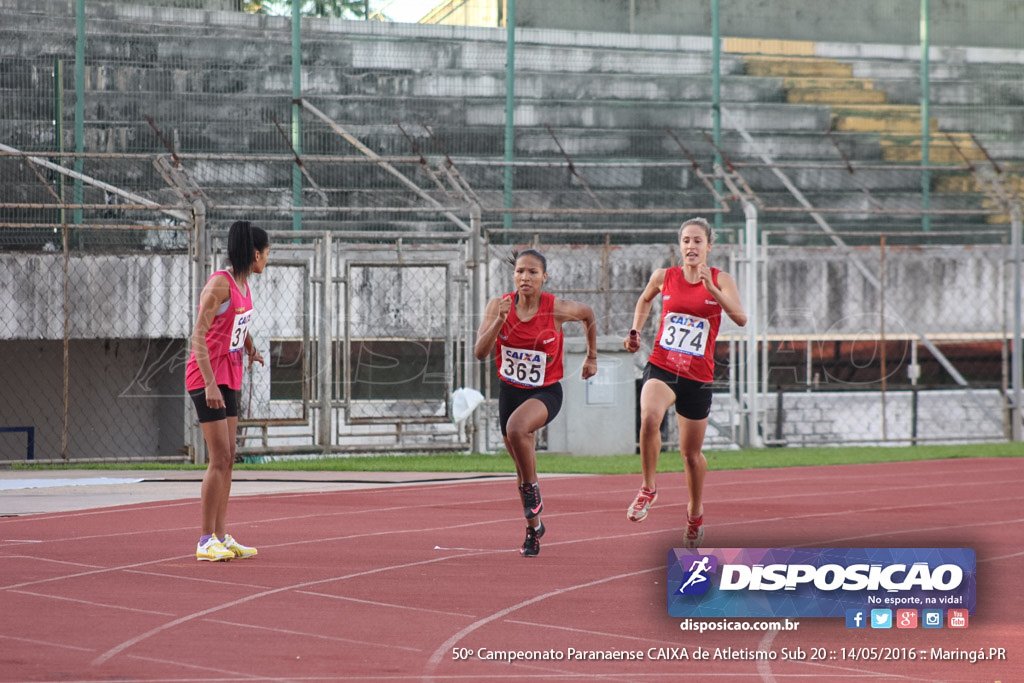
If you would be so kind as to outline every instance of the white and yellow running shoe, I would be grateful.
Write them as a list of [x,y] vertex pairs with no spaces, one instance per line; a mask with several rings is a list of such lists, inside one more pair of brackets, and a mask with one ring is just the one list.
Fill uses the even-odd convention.
[[227,534],[222,544],[236,558],[248,558],[256,556],[258,552],[257,548],[245,546],[236,541],[230,534]]
[[224,544],[214,535],[204,543],[197,544],[196,557],[198,561],[225,561],[235,558],[235,553],[224,546]]

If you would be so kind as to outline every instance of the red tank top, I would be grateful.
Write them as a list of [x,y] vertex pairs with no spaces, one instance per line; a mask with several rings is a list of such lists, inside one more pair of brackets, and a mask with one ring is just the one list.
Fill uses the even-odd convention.
[[[555,296],[542,291],[539,311],[529,320],[524,322],[518,318],[514,304],[499,332],[496,342],[495,358],[499,379],[515,386],[529,388],[549,386],[563,377],[563,335],[561,330],[555,328],[554,309]],[[515,291],[502,296],[514,299]]]
[[[243,295],[229,271],[217,271],[211,276],[209,281],[218,276],[226,277],[230,284],[230,298],[215,317],[206,335],[206,342],[216,383],[237,390],[241,388],[244,343],[253,315],[251,288],[247,287],[247,293]],[[193,351],[186,366],[186,387],[188,391],[204,388],[205,384]]]
[[[722,308],[700,281],[695,284],[687,283],[681,267],[673,267],[666,270],[665,278],[662,288],[662,318],[649,361],[654,365],[680,376],[700,382],[711,382],[714,377],[714,357],[715,345],[721,322]],[[719,269],[711,268],[713,283],[718,284]]]

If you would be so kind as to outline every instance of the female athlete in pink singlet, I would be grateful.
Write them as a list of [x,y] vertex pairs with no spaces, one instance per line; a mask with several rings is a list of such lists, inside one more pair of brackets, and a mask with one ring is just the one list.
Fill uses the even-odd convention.
[[192,335],[192,352],[186,368],[186,387],[195,405],[208,452],[208,466],[203,480],[201,496],[201,534],[196,553],[198,561],[218,561],[256,556],[258,549],[240,544],[225,531],[226,514],[235,457],[238,416],[238,394],[241,387],[244,352],[250,367],[254,361],[264,365],[264,359],[254,345],[248,330],[254,313],[248,282],[249,274],[264,272],[270,249],[267,232],[244,221],[237,221],[230,227],[228,237],[229,268],[213,273],[199,296],[199,308]]

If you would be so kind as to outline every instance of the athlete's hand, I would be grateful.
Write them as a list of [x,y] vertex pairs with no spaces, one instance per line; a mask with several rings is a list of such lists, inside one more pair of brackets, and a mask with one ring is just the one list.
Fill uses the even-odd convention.
[[705,263],[701,263],[698,267],[698,274],[707,291],[710,293],[715,285],[714,284],[710,267]]
[[634,330],[630,330],[630,333],[623,339],[623,346],[625,350],[631,353],[635,353],[640,347],[640,340],[639,333]]
[[213,384],[205,387],[205,391],[206,403],[209,408],[215,410],[225,408],[225,403],[221,392],[218,385]]
[[597,374],[598,367],[596,358],[586,358],[583,363],[581,376],[582,376],[583,381]]
[[511,310],[513,303],[512,297],[504,297],[499,300],[499,306],[497,319],[503,322],[506,320]]
[[248,359],[248,365],[247,369],[251,370],[254,362],[259,362],[263,366],[265,366],[264,358],[259,351],[254,349],[251,353],[247,353]]

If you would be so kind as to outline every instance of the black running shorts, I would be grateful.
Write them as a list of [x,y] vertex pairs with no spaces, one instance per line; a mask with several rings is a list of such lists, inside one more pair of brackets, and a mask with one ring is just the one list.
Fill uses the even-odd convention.
[[703,420],[709,416],[712,403],[712,384],[697,381],[682,377],[648,362],[643,373],[643,384],[653,378],[666,384],[675,394],[676,398],[675,405],[677,413],[685,418],[692,420]]
[[226,385],[219,385],[226,407],[219,409],[212,409],[207,405],[205,395],[205,388],[190,391],[189,394],[195,404],[199,423],[212,422],[238,416],[238,391],[231,389]]
[[513,412],[528,399],[538,399],[547,407],[548,415],[545,425],[550,423],[560,411],[563,400],[563,391],[559,381],[547,386],[536,388],[522,388],[514,386],[504,381],[499,380],[499,419],[502,436],[507,436],[507,424]]

